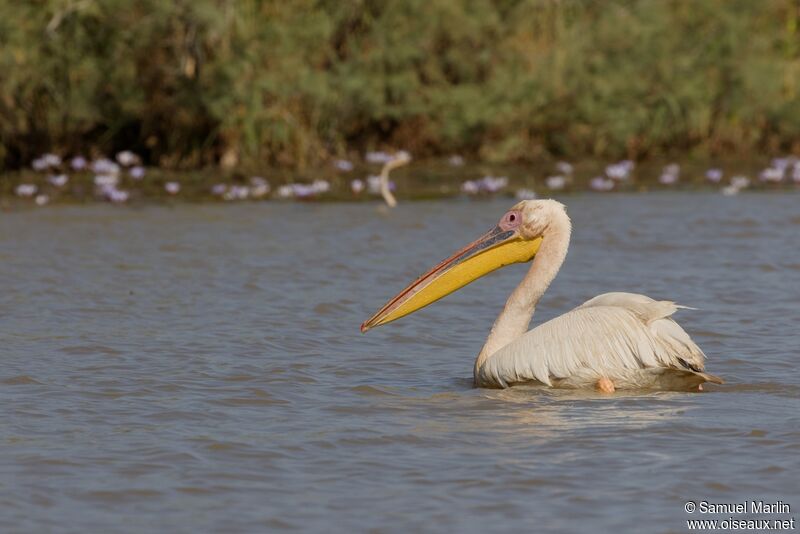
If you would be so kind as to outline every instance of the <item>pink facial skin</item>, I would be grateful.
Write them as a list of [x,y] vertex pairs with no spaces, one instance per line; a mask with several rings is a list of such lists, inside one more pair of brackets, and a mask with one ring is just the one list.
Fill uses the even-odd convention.
[[512,230],[518,228],[522,221],[522,213],[518,210],[511,210],[504,215],[499,222],[498,226],[504,231]]

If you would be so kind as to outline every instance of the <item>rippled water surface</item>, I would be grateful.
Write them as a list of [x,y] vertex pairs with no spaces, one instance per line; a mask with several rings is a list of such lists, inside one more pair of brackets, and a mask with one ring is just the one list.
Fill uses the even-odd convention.
[[735,502],[747,499],[781,499],[800,511],[800,378],[797,373],[800,320],[800,196],[794,195],[661,194],[564,197],[575,228],[567,262],[538,309],[534,323],[561,313],[599,293],[614,290],[634,291],[700,308],[676,316],[709,355],[708,369],[729,382],[700,393],[620,393],[610,396],[519,387],[504,391],[471,388],[472,363],[494,318],[526,266],[509,267],[412,316],[361,336],[359,324],[412,278],[492,226],[513,200],[406,203],[390,213],[374,204],[273,204],[121,208],[106,206],[62,207],[0,214],[0,400],[2,404],[0,530],[7,532],[270,531],[592,531],[685,532],[685,500]]

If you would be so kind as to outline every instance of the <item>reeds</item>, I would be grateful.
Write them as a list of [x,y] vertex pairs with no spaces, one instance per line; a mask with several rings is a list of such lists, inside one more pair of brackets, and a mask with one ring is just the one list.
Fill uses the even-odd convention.
[[269,164],[302,169],[366,150],[402,146],[420,157],[458,152],[489,162],[588,157],[629,159],[685,153],[695,156],[800,151],[800,7],[792,0],[623,0],[603,2],[576,0],[525,0],[454,2],[448,0],[322,1],[195,0],[191,2],[96,0],[21,2],[0,0],[0,169],[25,166],[42,152],[100,154],[132,148],[148,165],[178,169],[220,164],[228,167]]

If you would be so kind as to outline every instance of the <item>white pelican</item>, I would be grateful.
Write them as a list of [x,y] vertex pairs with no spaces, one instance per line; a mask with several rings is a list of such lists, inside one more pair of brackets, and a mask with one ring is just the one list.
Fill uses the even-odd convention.
[[600,295],[565,314],[527,331],[537,304],[558,272],[567,254],[571,231],[571,223],[564,206],[553,200],[527,200],[518,203],[502,217],[495,228],[428,271],[393,298],[360,327],[362,332],[398,319],[424,307],[499,268],[514,263],[533,261],[527,274],[508,299],[475,362],[474,382],[477,387],[505,387],[532,381],[559,388],[595,388],[609,393],[618,388],[702,389],[702,382],[722,383],[722,379],[704,372],[704,354],[688,335],[671,317],[680,306],[670,301],[656,301],[644,295],[617,292]]
[[411,159],[410,155],[405,151],[401,151],[386,161],[379,176],[380,178],[380,191],[388,207],[392,208],[396,207],[397,202],[390,189],[389,180],[389,173],[393,170],[409,163]]

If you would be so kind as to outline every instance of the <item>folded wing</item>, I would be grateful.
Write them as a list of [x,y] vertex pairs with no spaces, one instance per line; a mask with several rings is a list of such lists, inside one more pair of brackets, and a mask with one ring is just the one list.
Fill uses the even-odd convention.
[[688,335],[671,317],[680,307],[669,301],[656,301],[643,295],[627,293],[608,293],[594,298],[565,314],[540,325],[504,347],[487,359],[478,371],[477,376],[481,384],[505,387],[511,384],[535,380],[548,385],[577,376],[629,377],[638,370],[657,369],[674,369],[681,372],[698,374],[706,380],[719,381],[716,377],[704,373],[704,354]]

